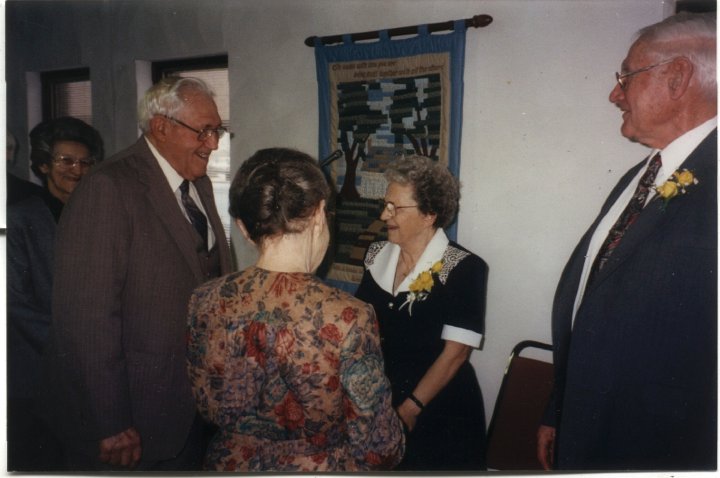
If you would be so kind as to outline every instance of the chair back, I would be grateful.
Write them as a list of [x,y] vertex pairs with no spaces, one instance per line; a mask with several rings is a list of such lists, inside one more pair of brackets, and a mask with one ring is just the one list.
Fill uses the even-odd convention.
[[487,469],[502,470],[543,470],[536,456],[537,439],[536,434],[553,387],[553,363],[519,355],[532,349],[552,351],[551,345],[533,341],[524,341],[517,344],[510,355],[494,409],[487,436]]

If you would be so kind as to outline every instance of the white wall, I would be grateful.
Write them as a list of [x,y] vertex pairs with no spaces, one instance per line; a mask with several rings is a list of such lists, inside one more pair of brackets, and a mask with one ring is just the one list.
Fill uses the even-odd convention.
[[468,48],[466,68],[465,116],[460,177],[464,185],[459,222],[459,241],[486,259],[490,266],[485,346],[471,358],[480,377],[489,414],[497,392],[507,354],[515,343],[530,338],[550,343],[550,312],[556,284],[566,260],[620,175],[642,158],[646,149],[620,137],[620,111],[607,100],[631,37],[639,27],[663,19],[662,1],[551,1],[497,2],[488,3],[485,8],[497,21],[483,31],[468,35]]
[[[555,286],[566,259],[621,173],[641,159],[646,149],[629,143],[619,135],[620,113],[606,100],[635,30],[662,19],[672,7],[672,2],[653,0],[269,0],[142,1],[78,2],[71,5],[59,0],[48,4],[17,2],[8,12],[9,24],[7,40],[8,124],[21,136],[28,131],[24,72],[89,65],[92,71],[95,125],[101,130],[111,154],[135,139],[135,61],[227,52],[230,60],[233,168],[259,148],[283,145],[317,154],[317,91],[313,51],[302,43],[308,37],[466,18],[489,13],[495,21],[487,27],[467,32],[463,137],[460,177],[463,184],[458,236],[459,242],[485,259],[490,267],[485,343],[472,357],[484,392],[489,421],[509,350],[521,339],[550,340],[550,312]],[[241,266],[247,265],[255,255],[240,244],[236,249]],[[239,245],[243,240],[235,233],[232,239]],[[19,11],[32,11],[30,18]]]

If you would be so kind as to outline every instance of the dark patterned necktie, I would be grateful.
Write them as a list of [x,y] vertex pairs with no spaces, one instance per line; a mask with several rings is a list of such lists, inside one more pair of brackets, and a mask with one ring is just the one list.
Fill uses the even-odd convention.
[[184,180],[180,186],[182,204],[183,204],[193,226],[203,240],[206,250],[207,248],[207,236],[208,230],[207,219],[203,213],[198,207],[194,200],[189,196],[189,184],[188,180]]
[[651,188],[653,185],[659,169],[661,166],[661,160],[660,153],[657,153],[650,161],[645,173],[641,177],[637,187],[629,203],[609,232],[598,253],[592,266],[588,282],[590,284],[598,271],[600,271],[607,262],[612,253],[619,243],[627,230],[635,221],[638,217],[644,206]]

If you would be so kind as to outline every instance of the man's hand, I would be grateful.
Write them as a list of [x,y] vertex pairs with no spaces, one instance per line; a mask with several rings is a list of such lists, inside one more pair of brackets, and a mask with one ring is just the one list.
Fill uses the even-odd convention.
[[102,462],[117,465],[132,467],[136,466],[140,459],[142,452],[140,434],[132,427],[116,435],[101,440],[100,445],[100,453],[99,458]]
[[556,429],[553,427],[542,425],[538,428],[537,437],[537,457],[545,470],[552,470],[553,462]]

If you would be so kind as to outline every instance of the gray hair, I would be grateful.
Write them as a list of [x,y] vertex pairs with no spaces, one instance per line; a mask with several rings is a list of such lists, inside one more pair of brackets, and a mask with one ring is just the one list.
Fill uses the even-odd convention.
[[454,222],[459,208],[460,190],[460,183],[446,167],[427,157],[414,155],[403,157],[390,164],[384,174],[388,182],[393,182],[403,185],[411,185],[414,190],[414,197],[418,204],[418,210],[424,214],[436,214],[434,227],[446,228]]
[[658,61],[681,56],[685,57],[694,65],[697,79],[702,90],[709,98],[715,99],[717,94],[716,69],[716,19],[715,12],[701,13],[695,13],[681,12],[662,21],[639,30],[636,35],[636,42],[645,42]]
[[6,159],[7,163],[14,166],[16,162],[18,155],[19,151],[19,147],[16,136],[8,129],[6,131]]
[[162,79],[152,86],[145,94],[138,104],[138,120],[139,126],[143,133],[147,133],[150,129],[149,123],[153,116],[160,115],[173,117],[185,106],[183,94],[188,91],[194,91],[202,93],[212,98],[216,95],[213,91],[202,79],[191,77],[184,77],[171,76]]

